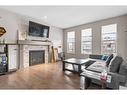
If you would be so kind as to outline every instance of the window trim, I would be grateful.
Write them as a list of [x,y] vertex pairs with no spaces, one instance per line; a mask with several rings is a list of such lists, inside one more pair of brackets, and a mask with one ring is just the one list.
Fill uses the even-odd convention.
[[[93,30],[90,26],[89,28],[85,28],[80,30],[81,35],[80,33],[81,39],[80,37],[81,42],[80,44],[81,46],[80,50],[81,48],[80,53],[83,55],[88,55],[93,53]],[[86,30],[87,29],[91,29],[91,42],[90,40],[91,44],[91,53],[82,53],[82,41],[83,43],[82,38],[82,33],[83,31],[81,30]]]
[[100,31],[101,37],[101,41],[100,50],[101,48],[100,53],[103,54],[104,54],[102,51],[102,28],[103,26],[116,25],[116,52],[112,54],[117,54],[118,52],[117,53],[117,48],[118,36],[118,24],[116,23],[112,23],[110,24],[102,25],[101,28],[101,33]]
[[[76,34],[75,36],[76,32],[72,30],[73,31],[68,31],[67,34],[67,42],[66,40],[67,44],[67,50],[66,50],[68,54],[75,54],[76,52]],[[74,32],[74,52],[72,52],[68,51],[68,33],[70,32]]]

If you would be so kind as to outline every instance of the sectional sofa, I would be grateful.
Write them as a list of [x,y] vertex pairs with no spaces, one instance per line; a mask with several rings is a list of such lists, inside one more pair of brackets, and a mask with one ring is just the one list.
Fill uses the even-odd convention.
[[[81,74],[81,78],[85,76],[85,79],[89,79],[88,80],[87,82],[92,82],[98,84],[100,84],[101,86],[100,80],[95,78],[91,78],[88,76],[88,72],[94,74],[94,76],[96,76],[103,71],[105,67],[106,67],[108,71],[108,75],[112,76],[111,77],[111,81],[109,82],[107,82],[107,88],[115,89],[119,89],[120,85],[125,86],[127,86],[127,64],[123,59],[122,57],[118,56],[113,56],[113,54],[112,54],[105,59],[103,55],[89,55],[90,60],[94,60],[97,62],[95,62],[89,66],[81,70],[84,71]],[[87,87],[89,83],[86,83],[83,85],[87,86],[84,88],[88,88]],[[89,81],[90,78],[91,81]]]

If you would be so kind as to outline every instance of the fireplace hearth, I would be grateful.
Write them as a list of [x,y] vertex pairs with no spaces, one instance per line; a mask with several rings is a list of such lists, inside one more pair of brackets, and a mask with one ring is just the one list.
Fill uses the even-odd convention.
[[45,63],[45,51],[43,50],[30,50],[29,53],[29,66],[31,66]]

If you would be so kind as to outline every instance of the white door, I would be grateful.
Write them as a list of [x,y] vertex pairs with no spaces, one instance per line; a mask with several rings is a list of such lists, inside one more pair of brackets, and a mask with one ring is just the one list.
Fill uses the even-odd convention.
[[8,70],[11,71],[12,71],[17,69],[18,57],[18,46],[16,45],[8,45]]

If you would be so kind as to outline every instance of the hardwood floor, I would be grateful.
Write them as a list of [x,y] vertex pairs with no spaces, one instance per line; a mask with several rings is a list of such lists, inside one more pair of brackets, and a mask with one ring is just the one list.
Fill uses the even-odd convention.
[[[74,74],[68,71],[63,72],[62,69],[62,63],[60,62],[56,62],[58,63],[40,64],[42,65],[30,66],[29,68],[21,69],[15,72],[8,74],[4,75],[0,75],[0,89],[75,89],[80,90],[80,78],[78,74]],[[90,85],[89,89],[100,89],[101,87],[97,85],[93,84]]]
[[28,67],[30,68],[21,69],[17,71],[10,74],[0,76],[0,89],[80,89],[80,78],[77,74],[73,74],[70,72],[66,72],[68,71],[64,72],[62,71],[62,67],[61,62],[57,62],[57,63],[48,64],[44,64]]

